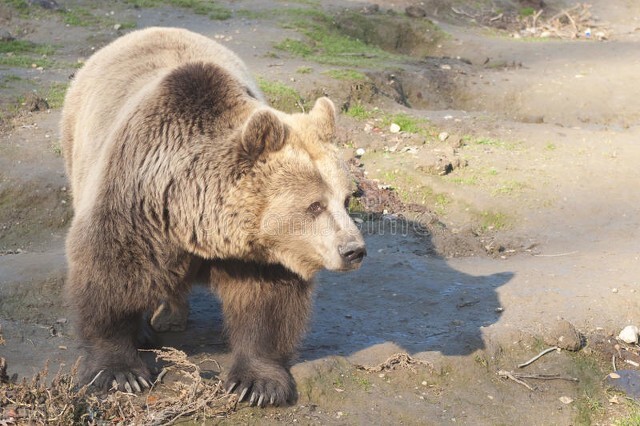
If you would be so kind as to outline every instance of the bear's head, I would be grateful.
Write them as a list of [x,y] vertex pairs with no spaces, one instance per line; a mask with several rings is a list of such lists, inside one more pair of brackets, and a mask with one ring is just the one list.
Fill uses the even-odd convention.
[[256,218],[253,228],[252,243],[265,253],[267,261],[280,263],[305,278],[310,278],[314,273],[323,268],[334,271],[346,271],[358,268],[367,252],[362,235],[348,213],[349,201],[354,188],[346,166],[333,142],[335,134],[335,107],[328,98],[319,98],[308,114],[285,114],[270,108],[260,108],[252,113],[245,123],[240,136],[241,160],[245,165],[245,176],[250,184],[246,188],[253,199],[251,204],[258,207],[252,212]]

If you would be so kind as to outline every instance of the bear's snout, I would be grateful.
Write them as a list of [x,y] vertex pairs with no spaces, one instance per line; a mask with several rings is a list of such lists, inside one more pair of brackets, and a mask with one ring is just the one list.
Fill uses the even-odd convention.
[[350,269],[359,266],[359,265],[367,254],[365,244],[361,242],[357,241],[352,241],[344,245],[338,247],[339,253],[346,268]]

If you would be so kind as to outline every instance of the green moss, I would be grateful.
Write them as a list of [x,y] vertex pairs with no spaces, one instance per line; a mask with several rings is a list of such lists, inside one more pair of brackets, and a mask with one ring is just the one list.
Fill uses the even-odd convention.
[[357,81],[365,80],[367,79],[366,75],[358,71],[350,69],[331,69],[333,70],[328,70],[322,73],[338,80]]
[[287,112],[301,112],[302,108],[306,108],[306,103],[300,95],[297,90],[294,89],[281,82],[268,80],[258,76],[258,83],[260,88],[267,98],[269,102],[274,108]]

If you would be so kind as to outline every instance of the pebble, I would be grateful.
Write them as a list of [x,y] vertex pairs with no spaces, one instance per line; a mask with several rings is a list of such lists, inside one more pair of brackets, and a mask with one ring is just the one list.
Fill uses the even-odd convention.
[[563,396],[559,398],[560,401],[565,404],[571,404],[574,400],[571,398],[567,396]]
[[359,157],[363,156],[365,153],[365,149],[361,148],[358,148],[356,151],[356,156]]
[[401,129],[399,125],[395,123],[392,123],[389,128],[389,130],[390,132],[395,134],[399,133]]
[[439,133],[438,137],[441,142],[445,142],[449,137],[449,133],[445,132],[440,132],[442,133]]
[[622,329],[618,336],[618,338],[626,343],[630,344],[634,344],[638,343],[638,336],[640,331],[637,326],[633,325],[629,325]]

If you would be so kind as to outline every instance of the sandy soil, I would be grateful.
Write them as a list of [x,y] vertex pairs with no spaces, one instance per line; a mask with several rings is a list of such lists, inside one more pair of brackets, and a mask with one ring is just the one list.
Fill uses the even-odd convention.
[[[314,318],[293,371],[301,396],[292,408],[260,410],[242,406],[223,423],[444,424],[609,424],[635,410],[634,404],[616,404],[603,380],[610,369],[590,343],[590,336],[615,334],[627,324],[640,324],[638,277],[640,270],[640,145],[640,33],[636,32],[640,6],[631,0],[592,1],[591,12],[608,31],[608,40],[515,40],[509,32],[481,26],[465,15],[448,11],[461,2],[423,2],[428,15],[445,33],[428,56],[394,59],[383,67],[326,65],[273,48],[282,39],[303,37],[297,29],[263,12],[279,8],[322,8],[314,2],[265,0],[220,2],[234,12],[229,20],[218,21],[168,6],[138,9],[122,2],[92,10],[92,14],[109,18],[87,26],[66,26],[60,13],[38,9],[26,18],[7,5],[0,5],[0,26],[20,39],[60,46],[52,56],[59,62],[42,70],[1,65],[3,120],[0,136],[0,327],[6,343],[0,347],[11,373],[29,377],[46,363],[70,365],[77,357],[72,328],[61,294],[65,275],[64,236],[72,213],[62,161],[57,148],[59,110],[28,112],[14,99],[33,89],[43,96],[51,83],[65,83],[77,61],[127,30],[113,28],[114,23],[135,22],[137,28],[155,25],[182,26],[215,38],[239,53],[258,77],[287,84],[308,99],[325,91],[339,104],[347,103],[364,83],[332,79],[325,71],[346,68],[362,71],[378,93],[361,100],[366,108],[380,111],[360,120],[342,113],[339,140],[347,159],[363,148],[359,169],[383,188],[392,187],[403,203],[362,224],[370,253],[362,270],[346,275],[323,273],[319,275]],[[201,287],[194,288],[187,331],[165,334],[164,340],[200,361],[215,357],[223,369],[204,363],[214,377],[223,373],[228,361],[217,300]],[[587,337],[587,350],[549,354],[530,368],[532,372],[568,374],[581,382],[540,381],[534,391],[496,375],[537,354],[560,317],[569,321]],[[432,365],[373,373],[357,369],[356,365],[375,366],[401,351]],[[391,133],[385,117],[401,112],[427,121],[429,134]],[[342,0],[323,3],[326,10],[361,9],[369,3]],[[388,84],[391,73],[401,85],[412,109],[393,100],[398,91]],[[94,8],[93,2],[59,1],[66,8]],[[413,2],[397,1],[387,5],[402,13]],[[394,228],[390,223],[400,212],[411,219]],[[432,167],[444,162],[454,165],[445,176]],[[548,0],[549,7],[559,10],[572,4]],[[462,5],[472,12],[476,1]],[[438,137],[443,131],[450,136],[443,142]],[[255,15],[239,13],[250,8]]]

